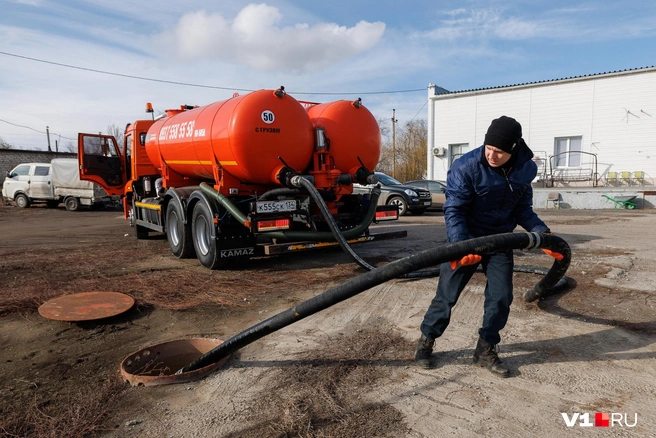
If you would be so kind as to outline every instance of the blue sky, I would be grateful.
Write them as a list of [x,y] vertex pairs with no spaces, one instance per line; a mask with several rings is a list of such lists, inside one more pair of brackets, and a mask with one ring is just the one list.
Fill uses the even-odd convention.
[[652,1],[466,0],[346,1],[270,0],[265,3],[241,1],[160,0],[156,2],[103,0],[0,0],[0,138],[20,149],[47,149],[46,125],[49,129],[52,148],[76,143],[77,132],[106,132],[108,125],[124,127],[126,123],[145,117],[145,102],[151,102],[157,112],[184,104],[203,105],[228,98],[236,92],[283,86],[298,100],[321,102],[360,97],[377,118],[390,120],[394,108],[399,124],[426,117],[427,86],[430,82],[452,91],[492,87],[637,68],[656,65],[656,2]]

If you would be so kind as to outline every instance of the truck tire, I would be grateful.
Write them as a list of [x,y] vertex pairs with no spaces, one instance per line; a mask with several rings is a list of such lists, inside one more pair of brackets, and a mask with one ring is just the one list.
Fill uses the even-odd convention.
[[29,207],[31,203],[29,199],[26,195],[22,194],[19,194],[15,196],[14,201],[17,207],[21,208],[25,208]]
[[218,268],[221,264],[217,249],[216,240],[212,237],[213,215],[208,206],[203,202],[197,202],[193,209],[191,227],[193,244],[197,259],[205,268],[214,269]]
[[407,212],[408,209],[407,204],[403,197],[399,196],[391,196],[387,202],[387,205],[394,205],[398,207],[399,217],[404,216]]
[[70,196],[71,197],[67,197],[64,201],[65,206],[68,211],[75,211],[79,210],[80,203],[78,199],[74,197]]
[[176,199],[172,199],[167,206],[166,215],[166,233],[168,242],[172,253],[179,258],[189,258],[195,255],[194,245],[192,239],[191,226],[189,222],[184,223],[184,213],[183,208]]

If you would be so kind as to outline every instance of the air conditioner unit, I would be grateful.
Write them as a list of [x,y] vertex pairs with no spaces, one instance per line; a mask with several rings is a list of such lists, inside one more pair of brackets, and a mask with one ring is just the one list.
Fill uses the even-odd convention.
[[433,154],[438,157],[441,157],[445,155],[446,153],[446,152],[445,148],[437,147],[433,149]]

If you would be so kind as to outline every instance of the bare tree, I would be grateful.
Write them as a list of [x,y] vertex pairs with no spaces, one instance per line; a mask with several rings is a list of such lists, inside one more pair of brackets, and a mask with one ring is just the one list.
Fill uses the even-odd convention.
[[77,153],[77,146],[71,141],[67,141],[66,143],[62,144],[61,149],[66,152]]
[[[387,136],[383,138],[382,147],[381,158],[376,170],[391,175],[394,161],[395,165],[395,177],[402,182],[413,179],[420,179],[425,177],[427,169],[427,125],[425,120],[413,120],[401,127],[396,129],[394,144],[392,146],[392,139]],[[379,121],[379,125],[389,121]],[[392,157],[394,152],[397,157]]]
[[377,122],[381,131],[381,135],[384,139],[389,137],[391,129],[389,125],[390,121],[390,119],[377,118]]
[[124,134],[125,130],[121,128],[114,124],[110,125],[108,125],[107,130],[107,135],[110,135],[114,137],[120,150],[122,150],[123,145],[124,141]]
[[377,120],[381,133],[381,154],[375,170],[391,175],[391,170],[393,165],[392,148],[392,140],[390,136],[391,129],[390,126],[390,119],[384,119],[378,118]]
[[13,149],[13,146],[9,143],[4,140],[5,139],[0,138],[0,149]]
[[402,155],[401,159],[400,172],[403,181],[414,179],[420,179],[426,177],[427,165],[427,123],[423,120],[416,120],[407,123],[401,133],[399,141]]

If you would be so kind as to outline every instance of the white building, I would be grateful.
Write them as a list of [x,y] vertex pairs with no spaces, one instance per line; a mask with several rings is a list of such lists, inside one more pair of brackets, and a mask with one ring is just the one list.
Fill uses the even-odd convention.
[[445,180],[450,163],[462,153],[482,145],[487,128],[492,120],[502,115],[513,117],[521,123],[525,141],[534,152],[539,166],[539,180],[535,186],[558,187],[640,187],[653,184],[656,177],[656,67],[637,69],[517,85],[453,92],[431,84],[428,89],[428,158],[427,179]]

